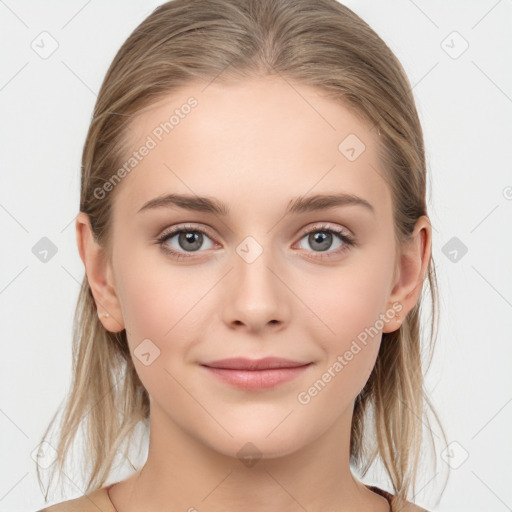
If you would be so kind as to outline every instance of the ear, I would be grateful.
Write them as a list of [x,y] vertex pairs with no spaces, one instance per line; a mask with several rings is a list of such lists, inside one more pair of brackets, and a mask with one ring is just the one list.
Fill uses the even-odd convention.
[[403,244],[401,256],[396,268],[395,276],[398,276],[393,284],[393,288],[389,299],[388,308],[397,310],[397,302],[403,307],[399,311],[399,317],[391,320],[385,324],[382,332],[392,332],[398,329],[408,313],[414,307],[418,300],[422,290],[423,281],[427,271],[431,255],[432,232],[430,220],[427,216],[421,216],[417,221],[411,237]]
[[[89,284],[95,301],[98,314],[103,325],[108,331],[115,332],[122,331],[125,327],[120,305],[115,289],[111,264],[103,247],[102,247],[95,241],[89,217],[85,212],[79,212],[76,218],[76,231],[77,243],[80,256],[85,268]],[[108,316],[103,315],[106,312]]]

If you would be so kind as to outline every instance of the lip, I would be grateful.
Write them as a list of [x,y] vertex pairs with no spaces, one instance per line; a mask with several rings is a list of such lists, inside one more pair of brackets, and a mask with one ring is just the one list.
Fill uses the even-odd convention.
[[247,390],[261,390],[271,388],[289,381],[297,377],[305,371],[312,363],[308,363],[275,357],[269,357],[261,359],[235,358],[218,360],[200,364],[222,381],[235,387]]
[[276,357],[267,357],[259,359],[252,359],[240,357],[236,358],[229,358],[202,363],[202,365],[214,368],[245,370],[263,370],[281,368],[294,368],[304,366],[309,363]]

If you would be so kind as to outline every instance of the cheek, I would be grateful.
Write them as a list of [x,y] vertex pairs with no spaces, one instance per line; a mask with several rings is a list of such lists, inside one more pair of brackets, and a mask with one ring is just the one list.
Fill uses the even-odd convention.
[[303,277],[300,295],[303,297],[304,304],[308,304],[312,318],[308,312],[305,324],[316,331],[316,339],[321,332],[321,339],[330,340],[328,347],[343,347],[346,341],[356,336],[365,329],[375,325],[380,315],[386,307],[388,279],[385,268],[377,266],[370,267],[363,265],[353,265],[321,275]]
[[[324,352],[325,360],[319,369],[320,379],[334,383],[330,387],[354,399],[366,382],[373,368],[379,350],[383,325],[382,314],[386,309],[390,262],[381,257],[380,261],[367,259],[322,275],[310,276],[302,282],[301,293],[304,303],[311,307],[299,315],[301,328],[308,332],[308,337],[316,342]],[[330,371],[330,375],[323,374]]]
[[173,376],[179,373],[179,362],[184,362],[191,339],[198,339],[199,326],[195,326],[194,320],[198,303],[208,289],[208,280],[202,282],[181,269],[174,269],[161,258],[156,261],[145,258],[134,250],[130,256],[118,261],[116,268],[116,280],[119,284],[118,288],[123,317],[125,322],[129,347],[136,370],[143,385],[152,397],[163,403],[167,400],[186,400]]
[[309,329],[308,338],[315,340],[315,344],[321,348],[323,357],[312,377],[298,393],[296,397],[301,412],[308,418],[321,418],[322,428],[326,428],[352,408],[353,403],[367,382],[373,370],[381,342],[381,330],[374,327],[379,315],[381,301],[375,287],[375,282],[370,279],[356,280],[352,277],[341,279],[336,288],[329,288],[329,292],[318,296],[316,306],[322,321],[315,318],[303,320],[305,329]]
[[[129,257],[119,259],[116,266],[119,285],[119,297],[127,330],[131,333],[134,340],[141,337],[154,337],[161,341],[165,341],[184,323],[190,323],[190,314],[194,316],[194,309],[211,286],[211,278],[201,275],[201,271],[191,266],[178,267],[166,261],[164,255],[152,255],[148,258],[148,249],[133,251]],[[151,249],[152,254],[159,249]]]
[[129,258],[123,258],[116,267],[119,280],[119,296],[126,327],[129,347],[138,374],[144,386],[155,399],[163,392],[162,400],[172,398],[177,401],[183,392],[172,376],[182,380],[179,376],[183,370],[183,366],[194,363],[192,352],[193,347],[204,339],[211,308],[207,311],[215,291],[213,289],[218,277],[207,271],[191,265],[178,267],[166,261],[164,256],[150,259],[140,252],[133,251]]

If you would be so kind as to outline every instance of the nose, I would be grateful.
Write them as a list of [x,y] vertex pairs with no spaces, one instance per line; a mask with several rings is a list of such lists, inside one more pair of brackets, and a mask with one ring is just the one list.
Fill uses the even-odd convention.
[[282,269],[277,263],[270,249],[263,250],[250,244],[241,246],[233,255],[233,268],[225,280],[224,287],[224,299],[222,315],[224,322],[231,328],[243,329],[255,333],[267,329],[277,330],[282,328],[289,322],[292,294],[286,284]]

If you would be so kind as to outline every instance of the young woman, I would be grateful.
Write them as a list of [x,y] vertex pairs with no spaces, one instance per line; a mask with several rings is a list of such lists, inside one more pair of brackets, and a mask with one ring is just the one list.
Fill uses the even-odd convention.
[[[422,131],[408,79],[393,53],[371,28],[350,10],[334,0],[173,0],[159,7],[135,29],[116,55],[101,88],[83,152],[80,210],[76,223],[78,248],[86,271],[76,313],[74,380],[61,423],[61,442],[56,448],[61,475],[71,444],[84,428],[88,483],[85,495],[50,507],[46,511],[226,511],[420,511],[411,499],[420,465],[423,417],[430,403],[424,393],[420,317],[421,295],[426,280],[433,300],[431,349],[436,317],[436,283],[431,250],[431,229],[426,206],[426,168]],[[145,463],[126,479],[106,485],[122,444],[129,448],[137,425],[148,428],[149,444]],[[363,483],[352,473],[355,469],[364,475],[375,460],[383,462],[393,489]]]

